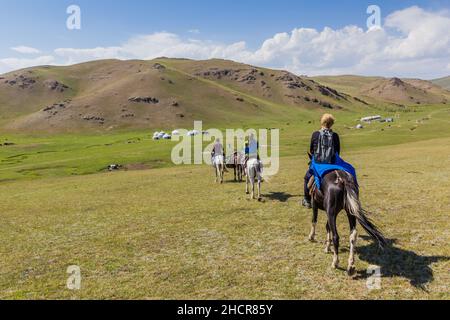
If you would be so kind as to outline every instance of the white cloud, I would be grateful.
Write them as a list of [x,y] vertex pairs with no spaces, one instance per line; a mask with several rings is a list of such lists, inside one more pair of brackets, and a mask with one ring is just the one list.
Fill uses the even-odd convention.
[[18,47],[13,47],[10,49],[19,53],[26,54],[37,54],[41,53],[41,51],[35,48],[30,47],[26,46],[16,46]]
[[187,31],[190,33],[195,34],[200,34],[201,33],[199,29],[191,29]]
[[205,40],[185,39],[176,34],[165,32],[136,36],[118,46],[91,48],[86,49],[60,48],[54,51],[59,64],[69,64],[96,59],[116,58],[121,59],[150,59],[162,56],[198,59],[223,58],[262,66],[287,69],[296,73],[313,75],[326,74],[357,74],[432,78],[445,75],[450,57],[450,18],[447,12],[430,12],[415,6],[395,12],[386,17],[384,27],[367,31],[355,26],[347,26],[340,29],[325,28],[321,30],[306,28],[297,28],[291,31],[277,34],[263,42],[260,47],[252,50],[242,41],[230,44],[219,43]]
[[98,48],[86,49],[64,48],[55,49],[54,53],[62,59],[62,64],[73,64],[87,61],[91,60],[108,59],[125,59],[130,58],[122,54],[123,50],[121,47],[96,47]]
[[427,12],[418,7],[412,7],[402,11],[396,12],[387,17],[386,22],[386,26],[397,30],[401,32],[401,36],[391,42],[386,50],[387,53],[392,55],[397,58],[407,58],[438,57],[449,57],[450,53],[450,19],[448,16]]
[[53,56],[41,56],[34,58],[30,59],[20,58],[10,58],[0,59],[0,74],[8,72],[14,70],[30,67],[40,65],[47,65],[55,63],[55,60]]
[[117,47],[101,47],[89,49],[61,48],[55,50],[55,54],[63,59],[68,63],[80,62],[89,60],[114,58],[123,59],[153,59],[157,57],[179,57],[196,59],[225,58],[231,59],[235,58],[237,59],[241,57],[241,53],[245,48],[245,42],[240,42],[229,45],[220,44],[209,41],[190,39],[185,40],[175,34],[164,32],[160,32],[148,35],[135,36],[122,45]]

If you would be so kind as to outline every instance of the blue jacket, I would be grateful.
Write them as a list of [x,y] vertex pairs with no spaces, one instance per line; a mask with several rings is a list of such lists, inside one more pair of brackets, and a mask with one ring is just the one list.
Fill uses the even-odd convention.
[[336,154],[336,162],[333,164],[317,164],[313,158],[310,168],[314,174],[316,184],[319,189],[321,188],[321,183],[324,176],[331,171],[337,170],[341,170],[350,173],[354,178],[357,185],[357,177],[355,168],[351,165],[340,158],[339,154]]

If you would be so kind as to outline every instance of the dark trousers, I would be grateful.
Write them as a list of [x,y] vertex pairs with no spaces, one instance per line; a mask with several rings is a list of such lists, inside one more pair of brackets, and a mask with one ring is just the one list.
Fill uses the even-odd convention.
[[313,174],[312,170],[309,169],[306,174],[304,180],[304,193],[305,199],[311,201],[311,197],[309,187],[308,189],[308,184],[311,178],[314,174]]

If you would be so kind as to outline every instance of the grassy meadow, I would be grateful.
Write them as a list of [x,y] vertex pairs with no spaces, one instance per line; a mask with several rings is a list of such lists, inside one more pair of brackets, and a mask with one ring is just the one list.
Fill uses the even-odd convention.
[[[357,276],[349,279],[344,271],[331,269],[331,256],[324,253],[322,243],[325,239],[324,217],[321,213],[317,244],[307,241],[312,213],[299,205],[302,195],[302,179],[307,167],[306,152],[311,132],[318,128],[318,112],[304,111],[264,122],[246,123],[246,127],[266,128],[275,127],[281,130],[281,166],[279,174],[263,184],[263,203],[249,201],[242,184],[234,183],[229,173],[225,185],[215,185],[212,170],[207,166],[173,166],[169,160],[173,142],[151,140],[153,132],[139,131],[96,134],[22,135],[4,132],[0,136],[0,143],[9,142],[14,144],[0,147],[0,257],[0,299],[337,299],[450,299],[450,196],[450,108],[443,106],[413,106],[405,110],[378,106],[369,110],[337,111],[337,129],[343,140],[343,156],[358,169],[363,205],[369,209],[391,243],[391,247],[381,254],[361,230],[358,242]],[[371,265],[380,265],[383,276],[380,290],[368,290],[366,268]],[[348,223],[342,214],[338,222],[341,238],[341,266],[345,268],[348,252]],[[393,124],[372,123],[361,130],[353,129],[360,117],[374,114],[396,118]],[[82,290],[73,291],[66,289],[69,265],[81,266]],[[125,164],[127,170],[110,173],[104,169],[111,163]],[[240,123],[229,123],[229,127],[242,128]],[[204,130],[216,125],[206,122]],[[160,128],[170,131],[176,128]]]

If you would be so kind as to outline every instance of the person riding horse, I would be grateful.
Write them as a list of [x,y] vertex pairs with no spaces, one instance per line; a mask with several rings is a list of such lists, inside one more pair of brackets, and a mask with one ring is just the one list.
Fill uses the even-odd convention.
[[255,137],[254,134],[250,134],[248,142],[245,143],[245,166],[243,167],[247,167],[247,162],[251,159],[255,159],[258,161],[259,165],[259,170],[263,169],[262,168],[262,167],[259,154],[259,143]]
[[[262,174],[263,172],[263,165],[260,159],[259,154],[259,144],[254,134],[251,134],[245,148],[246,159],[245,163],[246,181],[246,193],[249,194],[251,193],[251,198],[255,200],[255,186],[257,186],[257,197],[258,201],[262,201],[261,192],[261,184],[263,180]],[[249,186],[251,184],[251,191],[250,193]]]
[[225,155],[224,148],[220,140],[221,139],[216,139],[216,140],[211,153],[211,162],[216,174],[216,182],[218,182],[223,183],[224,173],[227,172],[225,161]]
[[212,159],[214,160],[215,157],[221,155],[225,157],[224,147],[223,146],[220,140],[221,139],[216,139],[215,143],[212,150],[211,155]]
[[[226,156],[225,154],[225,150],[220,140],[221,139],[216,139],[216,140],[211,153],[211,157],[213,166],[215,165],[216,157],[219,156],[223,156],[223,158],[224,160]],[[225,172],[229,172],[228,171],[225,165],[224,170]]]
[[359,223],[362,227],[378,244],[380,248],[384,248],[387,244],[386,238],[370,217],[370,213],[363,208],[359,196],[359,187],[355,168],[340,157],[340,136],[332,131],[335,120],[331,114],[324,114],[321,120],[322,129],[313,134],[310,149],[311,166],[305,177],[305,198],[302,205],[312,209],[312,224],[309,239],[311,243],[315,241],[319,210],[323,210],[326,214],[327,218],[326,230],[327,236],[325,251],[329,253],[332,245],[334,253],[332,267],[336,270],[339,266],[339,253],[340,239],[337,226],[337,218],[340,212],[345,210],[348,218],[350,230],[350,246],[347,273],[351,277],[356,273],[355,261],[358,236],[357,224]]
[[[321,119],[321,130],[313,133],[311,140],[309,152],[314,158],[317,163],[328,164],[334,164],[336,161],[336,154],[340,154],[341,148],[340,138],[337,133],[333,132],[332,128],[335,122],[335,118],[330,114],[324,114]],[[311,168],[309,168],[304,179],[304,197],[302,205],[310,209],[312,208],[310,191],[308,185],[311,178],[314,174]]]

